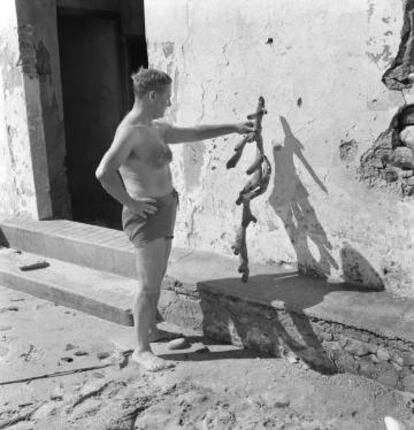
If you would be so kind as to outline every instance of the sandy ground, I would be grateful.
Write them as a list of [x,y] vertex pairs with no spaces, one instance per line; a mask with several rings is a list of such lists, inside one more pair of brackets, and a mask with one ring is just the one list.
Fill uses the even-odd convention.
[[[177,362],[176,368],[159,373],[147,373],[129,359],[130,354],[123,348],[131,337],[131,330],[0,286],[0,429],[17,430],[91,429],[96,430],[147,429],[153,430],[192,429],[212,430],[229,429],[293,429],[321,430],[384,429],[383,419],[385,415],[391,415],[409,424],[408,428],[414,428],[414,396],[394,391],[367,379],[351,375],[322,375],[299,363],[291,363],[274,358],[265,357],[227,345],[217,344],[201,337],[191,336],[191,348],[178,352],[169,350],[162,344],[154,345],[156,352]],[[173,326],[163,326],[172,330]]]

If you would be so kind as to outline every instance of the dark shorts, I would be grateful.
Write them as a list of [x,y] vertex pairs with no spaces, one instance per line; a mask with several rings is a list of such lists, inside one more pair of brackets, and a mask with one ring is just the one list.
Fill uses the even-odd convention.
[[172,239],[174,234],[174,228],[178,203],[178,193],[175,189],[173,192],[165,196],[159,197],[155,197],[156,203],[154,204],[157,208],[156,214],[147,214],[147,219],[134,213],[127,208],[123,206],[122,215],[122,223],[123,229],[126,234],[135,247],[139,247],[144,245],[149,242],[159,238]]

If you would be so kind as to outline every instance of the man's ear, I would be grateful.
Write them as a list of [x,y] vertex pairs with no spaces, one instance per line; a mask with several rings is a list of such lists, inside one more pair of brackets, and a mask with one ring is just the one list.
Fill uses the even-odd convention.
[[156,96],[156,92],[155,90],[151,90],[148,92],[148,96],[149,100],[153,101],[154,99],[155,101]]

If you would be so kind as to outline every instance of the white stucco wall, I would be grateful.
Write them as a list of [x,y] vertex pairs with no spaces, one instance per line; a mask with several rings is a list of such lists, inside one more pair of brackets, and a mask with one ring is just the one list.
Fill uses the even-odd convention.
[[24,80],[19,53],[18,29],[15,0],[4,0],[1,5],[0,24],[0,51],[1,55],[0,72],[0,193],[1,199],[0,216],[15,214],[25,214],[36,218],[38,214],[38,209],[35,192],[35,187],[31,159],[31,154],[24,85]]
[[[239,121],[254,110],[259,96],[265,97],[269,114],[262,120],[265,150],[272,162],[274,173],[266,194],[253,201],[252,208],[259,222],[248,229],[248,244],[251,262],[299,262],[301,269],[339,280],[345,270],[346,278],[369,285],[385,284],[386,288],[400,295],[414,296],[413,278],[414,200],[400,198],[384,191],[368,188],[356,174],[360,156],[388,126],[392,116],[404,102],[403,94],[389,91],[381,82],[382,75],[397,54],[403,18],[402,0],[346,0],[339,2],[328,0],[279,0],[210,0],[206,2],[191,0],[153,0],[145,2],[146,28],[150,65],[168,71],[174,80],[174,93],[170,119],[182,125]],[[227,171],[225,165],[240,137],[233,135],[226,138],[174,147],[174,181],[181,194],[181,204],[175,244],[230,254],[236,226],[240,221],[241,209],[233,203],[248,176],[243,172],[252,160],[255,148],[249,147],[236,169]],[[339,144],[354,139],[358,146],[354,160],[345,162],[339,158]]]

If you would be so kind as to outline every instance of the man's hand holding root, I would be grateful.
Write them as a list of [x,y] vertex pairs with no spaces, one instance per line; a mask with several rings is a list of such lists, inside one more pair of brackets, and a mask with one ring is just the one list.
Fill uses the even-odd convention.
[[253,133],[256,131],[255,127],[255,123],[252,121],[248,121],[244,122],[235,124],[235,133],[240,134],[246,134]]

